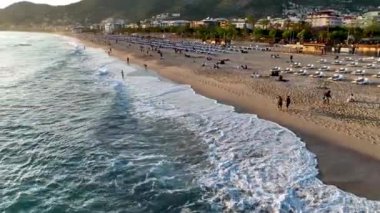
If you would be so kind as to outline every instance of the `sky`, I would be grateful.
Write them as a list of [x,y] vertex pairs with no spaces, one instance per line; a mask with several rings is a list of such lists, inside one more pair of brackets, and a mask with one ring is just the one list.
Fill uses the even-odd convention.
[[27,1],[37,3],[41,3],[53,5],[64,5],[80,1],[81,0],[0,0],[0,8],[4,8],[14,3],[23,1]]

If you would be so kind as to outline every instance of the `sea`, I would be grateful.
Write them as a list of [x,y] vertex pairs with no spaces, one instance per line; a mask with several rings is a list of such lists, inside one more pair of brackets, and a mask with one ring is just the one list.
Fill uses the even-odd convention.
[[[316,156],[307,150],[303,141],[290,131],[274,123],[260,119],[256,115],[237,113],[234,108],[195,93],[190,86],[173,83],[137,66],[128,66],[125,62],[106,54],[104,50],[88,47],[75,39],[58,35],[38,33],[0,32],[0,212],[129,212],[133,213],[166,212],[350,212],[380,212],[380,203],[361,198],[324,183],[317,178],[318,173]],[[125,79],[120,76],[123,70]]]

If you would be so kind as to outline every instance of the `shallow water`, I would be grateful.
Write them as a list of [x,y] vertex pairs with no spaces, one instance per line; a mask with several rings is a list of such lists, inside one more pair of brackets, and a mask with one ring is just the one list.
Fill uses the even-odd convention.
[[[0,211],[11,212],[92,212],[96,211],[135,212],[179,212],[183,211],[206,212],[236,211],[247,212],[328,211],[337,212],[380,211],[379,203],[368,201],[322,183],[317,177],[317,162],[315,156],[306,149],[304,143],[293,133],[276,124],[259,119],[254,115],[234,113],[234,109],[198,95],[188,86],[167,82],[106,55],[102,50],[87,48],[74,40],[62,37],[43,34],[9,33],[0,33],[0,49],[9,51],[0,51],[0,117],[0,196]],[[120,78],[121,69],[126,73],[125,83]]]

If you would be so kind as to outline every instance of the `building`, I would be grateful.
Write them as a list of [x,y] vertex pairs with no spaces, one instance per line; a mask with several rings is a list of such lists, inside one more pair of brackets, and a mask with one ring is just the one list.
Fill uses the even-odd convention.
[[100,24],[94,24],[90,25],[90,30],[101,30],[102,28]]
[[197,28],[204,27],[205,25],[206,24],[202,21],[191,21],[190,26],[190,28],[196,29]]
[[111,34],[115,32],[124,28],[125,22],[124,20],[120,19],[109,18],[105,20],[104,19],[101,23],[101,26],[106,34]]
[[270,21],[270,25],[272,28],[279,29],[284,29],[289,25],[290,21],[291,20],[280,18],[275,18],[268,20]]
[[380,25],[380,9],[378,10],[372,11],[365,13],[362,15],[361,26],[365,27],[370,25],[374,23],[379,23]]
[[139,25],[135,23],[129,23],[131,24],[127,24],[126,27],[126,28],[135,29],[139,28]]
[[253,30],[253,24],[248,22],[248,20],[247,19],[239,18],[237,19],[231,19],[230,21],[231,25],[232,25],[237,29],[246,29]]
[[357,16],[347,15],[345,16],[343,16],[342,19],[342,24],[347,27],[357,27],[358,25],[358,21]]
[[165,20],[167,21],[162,21],[161,23],[161,27],[165,28],[170,27],[190,27],[190,23],[192,22],[185,20]]
[[[368,41],[361,41],[364,43],[360,44],[357,44],[355,49],[355,53],[364,54],[364,55],[373,56],[379,57],[380,55],[380,38],[378,38],[374,41],[370,41],[371,42],[367,43]],[[365,44],[366,43],[368,44]]]
[[342,19],[339,15],[335,10],[323,10],[315,12],[314,12],[307,16],[306,21],[306,22],[310,23],[313,28],[333,27],[342,26],[343,22],[342,23]]
[[77,25],[73,27],[72,28],[72,32],[75,33],[80,33],[84,32],[85,28],[85,27],[81,25]]
[[208,17],[208,18],[202,20],[203,23],[205,27],[218,27],[218,26],[222,27],[226,27],[230,24],[229,23],[228,19],[222,18],[212,18]]
[[256,28],[263,29],[268,29],[270,26],[270,17],[263,19],[259,19],[256,23],[254,27]]
[[151,22],[146,21],[142,21],[141,23],[140,21],[140,27],[143,29],[151,28],[152,26]]
[[305,43],[303,44],[302,53],[311,54],[323,55],[326,54],[327,50],[326,52],[327,48],[326,45],[321,43]]

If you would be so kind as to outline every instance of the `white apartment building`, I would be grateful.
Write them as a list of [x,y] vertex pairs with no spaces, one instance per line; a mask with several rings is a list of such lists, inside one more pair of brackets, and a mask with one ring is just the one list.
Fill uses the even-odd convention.
[[364,27],[369,25],[373,23],[374,22],[380,23],[380,10],[374,10],[376,11],[371,11],[363,14],[362,17],[361,25]]
[[357,27],[358,25],[358,18],[357,16],[347,15],[345,16],[343,16],[342,19],[342,24],[347,27]]
[[232,19],[230,20],[231,24],[232,25],[237,29],[246,29],[253,30],[253,25],[252,23],[248,23],[248,20],[243,18],[239,18],[237,19]]
[[104,32],[108,34],[114,33],[114,32],[123,28],[125,24],[125,21],[121,19],[108,18],[108,19],[102,21],[101,24],[102,28],[104,28]]
[[320,10],[322,11],[315,12],[307,16],[306,21],[306,22],[310,23],[312,27],[316,28],[325,27],[331,27],[342,26],[343,23],[341,18],[336,11],[332,10]]
[[161,27],[189,27],[191,22],[186,20],[165,20],[167,21],[162,21],[161,23]]

